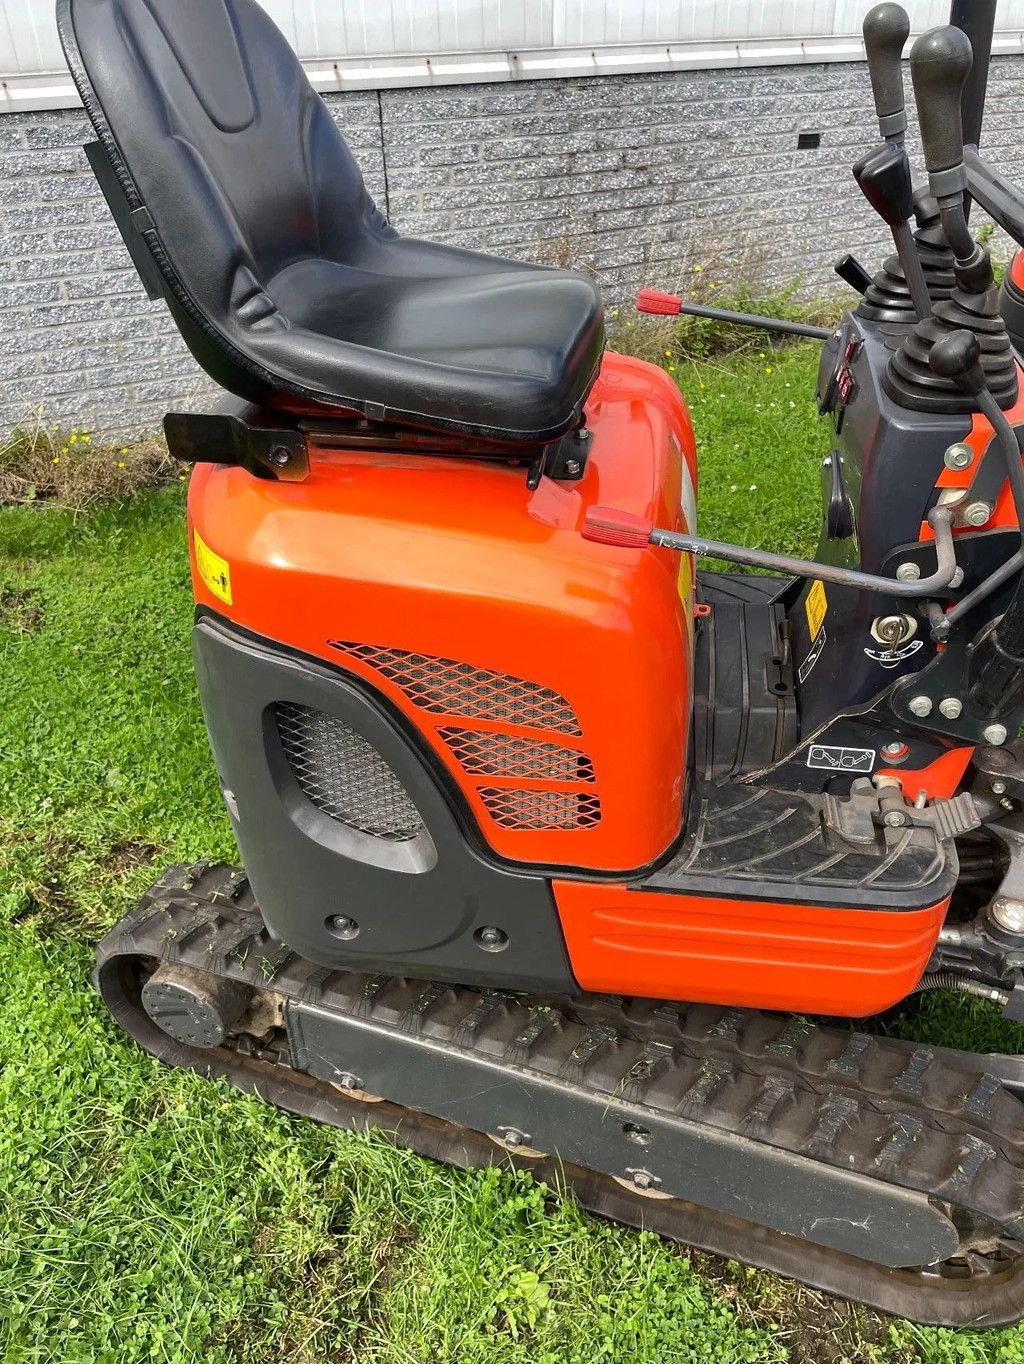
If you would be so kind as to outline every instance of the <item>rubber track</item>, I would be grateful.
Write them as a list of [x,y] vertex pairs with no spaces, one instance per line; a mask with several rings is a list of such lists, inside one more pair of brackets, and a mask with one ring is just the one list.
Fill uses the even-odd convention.
[[[592,996],[558,1000],[332,970],[307,962],[267,933],[244,874],[224,865],[171,868],[97,947],[96,982],[119,1024],[159,1059],[223,1078],[286,1109],[341,1128],[386,1130],[399,1144],[465,1168],[509,1159],[556,1187],[567,1187],[590,1210],[918,1321],[951,1326],[997,1326],[1024,1317],[1024,1105],[985,1072],[949,1066],[934,1050],[761,1012]],[[1004,1266],[965,1277],[962,1265],[928,1270],[887,1270],[674,1198],[652,1198],[625,1188],[606,1174],[505,1152],[486,1136],[389,1103],[365,1103],[343,1096],[333,1085],[293,1070],[280,1048],[197,1051],[174,1042],[151,1022],[140,1007],[138,962],[177,961],[323,1008],[339,1009],[464,1046],[481,1046],[539,1074],[559,1073],[594,1092],[618,1095],[824,1163],[926,1194],[955,1212],[988,1220],[1023,1251]]]

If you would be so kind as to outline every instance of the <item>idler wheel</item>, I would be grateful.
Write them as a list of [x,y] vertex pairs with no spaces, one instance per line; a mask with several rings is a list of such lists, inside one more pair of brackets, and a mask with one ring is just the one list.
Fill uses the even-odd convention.
[[160,966],[143,986],[141,998],[146,1014],[161,1030],[180,1043],[197,1048],[212,1048],[222,1045],[249,1005],[252,994],[251,987],[181,964],[170,963]]

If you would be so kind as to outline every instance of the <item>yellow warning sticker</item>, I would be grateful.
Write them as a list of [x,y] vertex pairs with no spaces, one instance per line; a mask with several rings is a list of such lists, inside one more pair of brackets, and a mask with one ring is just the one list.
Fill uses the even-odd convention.
[[197,571],[202,581],[211,592],[227,605],[232,605],[232,593],[229,563],[211,550],[202,539],[196,530],[194,536]]
[[812,584],[805,602],[805,607],[811,642],[816,639],[822,627],[827,613],[828,606],[824,583],[820,580],[815,580]]

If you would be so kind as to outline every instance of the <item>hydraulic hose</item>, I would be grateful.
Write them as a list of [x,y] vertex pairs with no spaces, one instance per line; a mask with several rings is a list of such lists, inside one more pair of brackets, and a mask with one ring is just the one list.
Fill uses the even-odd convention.
[[951,972],[935,972],[926,974],[910,994],[916,994],[936,989],[957,990],[986,1000],[1003,1008],[1008,1003],[1010,996],[1008,991],[985,984],[970,977]]

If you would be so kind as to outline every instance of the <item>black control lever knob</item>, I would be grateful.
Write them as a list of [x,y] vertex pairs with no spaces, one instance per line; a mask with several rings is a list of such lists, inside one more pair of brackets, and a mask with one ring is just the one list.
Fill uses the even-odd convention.
[[977,336],[969,330],[959,328],[934,343],[929,354],[929,365],[937,376],[955,381],[963,391],[975,397],[987,388],[987,380],[980,362],[981,348]]
[[932,176],[962,166],[964,150],[961,99],[962,93],[973,64],[973,50],[969,39],[963,31],[953,25],[934,29],[918,38],[912,48],[910,62],[926,166]]
[[882,136],[886,138],[901,136],[907,125],[902,67],[902,54],[910,32],[910,20],[902,6],[896,3],[880,3],[870,10],[863,23],[863,33],[876,111]]

